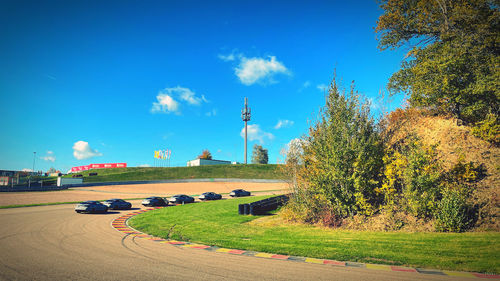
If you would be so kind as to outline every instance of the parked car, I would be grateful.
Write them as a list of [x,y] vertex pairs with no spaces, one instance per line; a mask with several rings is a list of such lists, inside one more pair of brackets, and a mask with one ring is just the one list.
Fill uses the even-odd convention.
[[188,203],[192,203],[196,200],[192,197],[184,194],[177,194],[179,195],[175,195],[169,198],[168,201],[171,203],[177,204]]
[[214,192],[204,192],[206,193],[202,193],[198,198],[203,201],[204,200],[217,200],[222,199],[222,195]]
[[229,195],[232,197],[240,197],[249,196],[252,194],[248,191],[246,191],[242,189],[236,189],[232,191]]
[[130,202],[127,202],[121,199],[110,199],[105,201],[102,203],[108,207],[108,209],[121,210],[126,210],[131,209],[132,205]]
[[148,198],[147,198],[142,201],[142,205],[147,206],[166,206],[168,205],[168,201],[161,197],[150,197]]
[[75,210],[78,213],[105,213],[108,211],[108,207],[105,205],[97,201],[85,201],[76,205]]

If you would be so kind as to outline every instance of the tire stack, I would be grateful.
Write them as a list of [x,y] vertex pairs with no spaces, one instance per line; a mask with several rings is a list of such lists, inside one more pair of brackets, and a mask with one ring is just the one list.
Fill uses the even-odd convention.
[[288,195],[279,195],[281,196],[272,197],[262,200],[254,202],[247,204],[238,204],[238,213],[241,215],[262,215],[270,211],[275,210],[279,207],[285,204],[289,199]]

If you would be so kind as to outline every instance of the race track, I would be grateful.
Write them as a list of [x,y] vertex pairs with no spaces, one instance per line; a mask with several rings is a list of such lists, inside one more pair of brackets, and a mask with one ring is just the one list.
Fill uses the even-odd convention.
[[[428,275],[404,272],[393,272],[359,268],[350,268],[241,256],[180,247],[125,235],[111,227],[112,220],[130,211],[114,211],[107,214],[86,215],[74,213],[74,205],[58,205],[7,209],[0,209],[0,280],[165,280],[169,279],[178,280],[371,280],[459,280],[455,277]],[[133,201],[135,209],[141,208],[138,201]]]

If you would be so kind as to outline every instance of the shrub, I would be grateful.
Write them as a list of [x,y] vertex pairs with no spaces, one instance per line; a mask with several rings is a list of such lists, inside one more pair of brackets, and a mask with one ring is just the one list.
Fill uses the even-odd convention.
[[392,209],[397,205],[402,206],[403,210],[419,218],[430,218],[435,208],[440,195],[439,185],[441,176],[439,163],[436,156],[435,147],[423,145],[416,136],[410,136],[402,143],[386,149],[386,154],[383,159],[385,164],[383,174],[384,178],[381,186],[375,190],[384,196],[385,209]]
[[486,170],[483,164],[477,165],[474,162],[464,163],[464,157],[465,156],[461,155],[458,160],[458,161],[450,170],[447,174],[447,180],[452,182],[463,183],[471,183],[476,182],[480,180],[486,176]]
[[443,197],[439,203],[435,214],[436,220],[436,231],[453,232],[462,232],[470,228],[474,223],[473,209],[467,202],[468,194],[467,187],[462,187],[455,188],[446,188],[443,193]]
[[495,114],[489,113],[483,121],[476,123],[472,128],[472,134],[482,139],[497,145],[500,144],[500,123],[497,116]]
[[286,221],[297,222],[303,222],[313,224],[321,222],[323,211],[328,209],[326,200],[321,194],[315,193],[308,189],[301,187],[297,187],[299,188],[295,188],[295,192],[291,194],[291,197],[288,203],[282,208],[281,215]]

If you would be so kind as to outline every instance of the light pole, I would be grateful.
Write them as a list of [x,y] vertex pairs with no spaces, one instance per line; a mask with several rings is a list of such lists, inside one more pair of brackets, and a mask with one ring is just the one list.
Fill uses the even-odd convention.
[[242,119],[245,123],[245,136],[244,149],[245,157],[244,164],[247,164],[247,121],[250,121],[251,115],[251,110],[248,106],[247,98],[245,96],[244,102],[245,100],[244,108],[242,109],[242,113],[241,115]]

